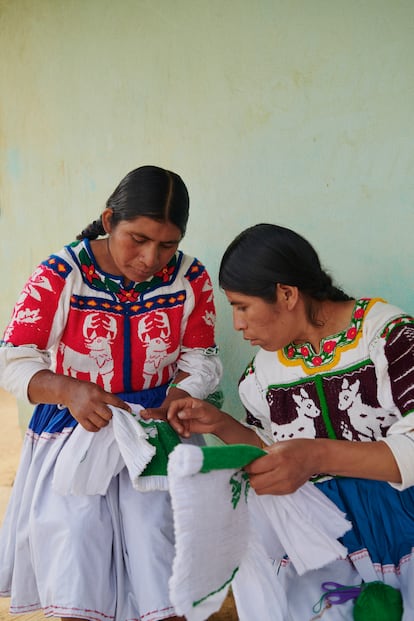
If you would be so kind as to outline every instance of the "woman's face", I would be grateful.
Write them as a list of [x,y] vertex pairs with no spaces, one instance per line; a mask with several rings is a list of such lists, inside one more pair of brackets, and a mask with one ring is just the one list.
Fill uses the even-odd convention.
[[268,302],[259,297],[246,295],[235,292],[225,291],[226,296],[233,310],[233,325],[235,330],[243,332],[243,338],[253,346],[259,346],[268,351],[276,351],[284,347],[299,337],[299,329],[298,316],[295,303],[292,307],[292,296],[296,294],[289,288],[282,290],[277,289],[277,300],[273,302]]
[[151,277],[165,266],[173,256],[176,251],[182,236],[179,228],[170,222],[159,222],[145,216],[140,216],[130,221],[121,221],[114,227],[106,226],[109,233],[108,244],[108,249],[117,274],[130,281],[141,282]]

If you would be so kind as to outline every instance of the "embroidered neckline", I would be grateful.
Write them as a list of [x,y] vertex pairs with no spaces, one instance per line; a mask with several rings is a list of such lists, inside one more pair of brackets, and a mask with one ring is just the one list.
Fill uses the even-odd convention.
[[316,370],[325,365],[331,364],[339,354],[339,350],[356,344],[360,337],[360,331],[367,308],[371,304],[379,300],[365,298],[356,300],[354,307],[350,324],[345,330],[326,337],[321,340],[320,353],[316,354],[310,342],[297,345],[292,342],[280,351],[284,359],[289,363],[302,363],[309,369],[314,369]]
[[83,239],[84,243],[80,242],[69,245],[72,249],[82,244],[82,246],[77,255],[83,279],[93,288],[102,291],[106,291],[115,295],[121,303],[136,302],[141,294],[150,289],[154,289],[159,286],[169,284],[174,280],[178,261],[178,252],[173,255],[168,264],[146,281],[140,282],[131,282],[127,287],[122,283],[122,277],[111,275],[101,270],[97,264],[88,241]]

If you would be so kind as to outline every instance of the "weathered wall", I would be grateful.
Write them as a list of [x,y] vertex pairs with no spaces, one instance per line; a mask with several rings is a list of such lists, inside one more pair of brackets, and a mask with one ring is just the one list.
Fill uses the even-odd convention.
[[[297,229],[315,244],[325,265],[352,294],[380,295],[414,313],[413,265],[414,183],[413,127],[414,91],[414,4],[409,0],[288,0],[25,0],[0,0],[0,222],[2,286],[1,325],[5,325],[18,292],[36,263],[74,238],[77,232],[98,215],[109,193],[128,170],[148,162],[176,169],[187,182],[192,201],[190,225],[183,248],[205,262],[216,284],[219,259],[227,244],[242,228],[260,221],[277,222]],[[219,339],[225,365],[226,409],[239,411],[235,384],[252,351],[232,329],[230,309],[216,285]]]

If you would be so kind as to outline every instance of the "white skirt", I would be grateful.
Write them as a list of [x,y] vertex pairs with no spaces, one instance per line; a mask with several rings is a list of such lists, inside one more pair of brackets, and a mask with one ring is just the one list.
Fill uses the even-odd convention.
[[169,493],[161,491],[141,492],[134,490],[125,467],[111,482],[106,496],[62,496],[52,490],[52,479],[57,456],[74,428],[65,428],[57,433],[42,432],[39,436],[29,429],[24,440],[20,464],[0,535],[0,596],[11,597],[10,613],[19,614],[41,609],[49,617],[78,617],[93,621],[158,621],[176,615],[169,599],[168,583],[171,573],[174,551],[173,519]]

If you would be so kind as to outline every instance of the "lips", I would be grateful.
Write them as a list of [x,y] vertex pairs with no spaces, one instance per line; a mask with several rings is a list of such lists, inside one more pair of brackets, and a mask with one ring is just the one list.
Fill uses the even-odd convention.
[[133,270],[134,276],[134,280],[137,282],[141,282],[147,280],[153,276],[155,272],[156,271],[154,271]]

